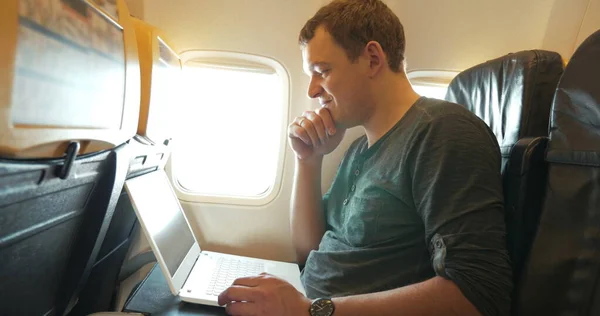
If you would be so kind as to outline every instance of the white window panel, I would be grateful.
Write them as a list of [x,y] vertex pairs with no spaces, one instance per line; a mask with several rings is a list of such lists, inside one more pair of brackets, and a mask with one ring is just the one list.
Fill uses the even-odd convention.
[[283,164],[288,107],[288,80],[285,71],[253,59],[245,59],[243,55],[233,56],[224,52],[222,56],[203,56],[188,60],[184,67],[182,105],[179,109],[176,143],[173,153],[172,170],[180,198],[192,201],[245,204],[267,203],[278,190]]
[[407,75],[415,91],[422,96],[444,100],[449,84],[452,80],[459,72],[457,71],[435,70],[414,70],[408,72]]
[[434,98],[444,100],[448,88],[447,84],[446,86],[440,85],[425,85],[413,84],[413,88],[419,95],[424,96],[431,98]]

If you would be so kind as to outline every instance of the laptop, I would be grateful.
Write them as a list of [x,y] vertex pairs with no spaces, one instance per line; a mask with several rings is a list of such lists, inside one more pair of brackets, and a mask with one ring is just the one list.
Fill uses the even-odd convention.
[[264,272],[274,275],[292,284],[297,290],[306,295],[300,279],[299,268],[297,264],[245,257],[213,252],[202,251],[194,236],[188,221],[164,171],[161,170],[127,180],[125,186],[133,205],[135,212],[173,295],[179,296],[182,301],[207,305],[218,306],[218,295],[232,284],[236,278],[257,275]]

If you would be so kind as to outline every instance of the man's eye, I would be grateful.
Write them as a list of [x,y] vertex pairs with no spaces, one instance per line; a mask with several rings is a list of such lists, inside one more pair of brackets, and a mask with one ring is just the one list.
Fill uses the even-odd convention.
[[330,71],[329,69],[324,69],[326,70],[322,70],[319,72],[321,76],[323,76],[327,75]]

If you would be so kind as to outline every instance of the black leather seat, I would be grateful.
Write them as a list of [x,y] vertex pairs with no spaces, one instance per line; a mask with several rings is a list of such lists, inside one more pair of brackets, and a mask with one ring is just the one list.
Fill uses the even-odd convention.
[[463,105],[488,124],[496,136],[502,152],[504,170],[511,149],[518,140],[527,137],[547,136],[550,107],[556,86],[563,71],[563,64],[561,56],[554,52],[539,50],[530,50],[509,54],[472,67],[458,74],[450,83],[446,97],[447,100]]
[[66,164],[64,159],[48,159],[26,160],[0,158],[0,315],[63,315],[74,303],[95,257],[99,253],[101,244],[113,214],[119,192],[124,183],[127,170],[128,157],[121,146],[111,150],[77,157],[70,166],[69,176],[61,178],[60,174]]
[[531,244],[541,209],[542,194],[546,171],[544,156],[551,103],[557,84],[564,69],[561,57],[558,53],[539,50],[530,50],[510,54],[486,62],[463,71],[450,83],[446,99],[464,105],[488,124],[494,132],[500,145],[503,158],[503,168],[508,249],[512,259],[515,282],[517,282],[524,261]]
[[568,64],[559,84],[553,104],[550,129],[550,139],[546,156],[549,167],[543,211],[537,232],[522,279],[514,309],[515,315],[600,315],[600,84],[600,30],[581,44]]
[[[0,315],[28,315],[65,316],[76,306],[81,292],[87,284],[98,255],[103,256],[109,250],[102,246],[112,220],[117,202],[127,174],[130,158],[126,142],[135,135],[139,113],[139,66],[134,32],[128,18],[129,14],[124,0],[111,1],[119,13],[111,14],[103,11],[106,7],[92,1],[69,1],[36,3],[36,10],[23,10],[23,2],[5,1],[1,4],[0,39],[3,53],[0,59],[0,170]],[[73,37],[72,28],[62,26],[77,26],[83,29],[83,36],[95,34],[92,42]],[[59,24],[45,22],[61,20]]]

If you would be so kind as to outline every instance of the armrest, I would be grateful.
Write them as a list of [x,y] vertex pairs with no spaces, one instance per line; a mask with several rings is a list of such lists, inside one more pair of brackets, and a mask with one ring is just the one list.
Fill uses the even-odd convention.
[[548,142],[548,137],[536,137],[534,138],[524,138],[519,140],[512,148],[510,152],[508,164],[504,174],[506,174],[522,176],[535,167],[545,163],[545,154]]
[[507,167],[504,172],[505,217],[507,230],[507,246],[513,265],[513,273],[515,284],[519,281],[523,267],[527,260],[531,246],[535,237],[541,214],[546,189],[548,166],[545,157],[548,141],[548,137],[537,137],[535,138],[525,138],[518,141],[511,150]]

